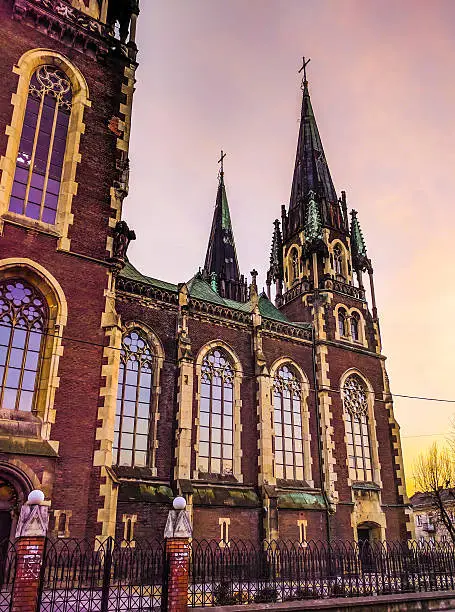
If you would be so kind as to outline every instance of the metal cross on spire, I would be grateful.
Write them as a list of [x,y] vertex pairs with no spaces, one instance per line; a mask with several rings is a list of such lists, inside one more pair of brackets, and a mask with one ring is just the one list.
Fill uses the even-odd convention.
[[307,82],[307,80],[306,67],[311,60],[309,57],[306,61],[304,56],[302,59],[303,61],[302,66],[298,72],[300,74],[303,70],[302,89]]
[[221,155],[219,160],[218,161],[219,165],[220,163],[220,171],[221,175],[224,174],[224,159],[226,156],[222,149],[221,151]]

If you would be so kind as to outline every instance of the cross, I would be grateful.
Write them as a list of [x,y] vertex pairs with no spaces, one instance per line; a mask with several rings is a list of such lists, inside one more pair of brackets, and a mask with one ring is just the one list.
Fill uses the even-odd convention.
[[220,172],[223,173],[224,173],[224,159],[226,156],[226,154],[221,149],[221,156],[218,162],[220,165]]
[[310,58],[306,61],[305,62],[305,57],[303,57],[303,64],[299,71],[298,70],[299,75],[303,70],[303,82],[307,82],[306,67],[311,60]]

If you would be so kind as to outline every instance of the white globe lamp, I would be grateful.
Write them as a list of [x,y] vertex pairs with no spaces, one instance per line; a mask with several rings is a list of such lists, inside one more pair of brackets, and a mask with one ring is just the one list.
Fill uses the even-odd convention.
[[45,497],[44,493],[40,490],[33,490],[28,496],[28,504],[33,505],[39,505],[43,503],[45,498]]
[[179,496],[173,499],[173,506],[174,510],[179,511],[183,511],[186,507],[186,501],[183,497]]

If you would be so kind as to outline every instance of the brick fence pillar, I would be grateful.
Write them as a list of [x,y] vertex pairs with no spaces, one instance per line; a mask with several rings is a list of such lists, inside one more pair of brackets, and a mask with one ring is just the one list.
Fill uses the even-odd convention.
[[176,497],[173,502],[174,509],[169,512],[164,535],[166,542],[166,569],[168,573],[165,583],[165,592],[163,592],[163,612],[167,609],[168,612],[187,612],[188,606],[189,569],[190,553],[190,547],[189,540],[192,535],[191,525],[187,511],[185,510],[186,504],[185,498],[180,497]]
[[22,507],[16,532],[16,573],[12,598],[11,612],[37,612],[41,570],[44,554],[45,540],[49,519],[47,506],[43,505],[44,497],[41,491],[32,491],[28,498],[28,502]]

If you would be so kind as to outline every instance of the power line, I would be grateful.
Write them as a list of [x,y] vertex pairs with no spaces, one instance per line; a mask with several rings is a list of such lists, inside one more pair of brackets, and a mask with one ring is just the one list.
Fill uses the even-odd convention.
[[[32,330],[31,331],[46,337],[57,338],[66,342],[72,342],[104,349],[122,351],[122,347],[116,347],[79,338],[56,334],[39,330]],[[451,403],[455,404],[455,399],[439,398],[396,393],[388,393],[392,397],[424,401],[444,403]],[[336,388],[323,386],[319,391],[328,391],[336,393],[343,391],[343,388]],[[376,397],[376,392],[365,389],[364,392],[375,395],[375,401],[382,402],[383,398]],[[166,358],[162,362],[170,364],[177,365],[177,360]],[[243,376],[244,379],[252,379],[256,377],[252,370],[249,376]],[[0,327],[11,329],[11,325],[0,323]],[[314,392],[317,390],[309,386],[308,391]],[[28,329],[28,328],[16,326],[16,329]],[[433,434],[424,434],[428,436]]]

